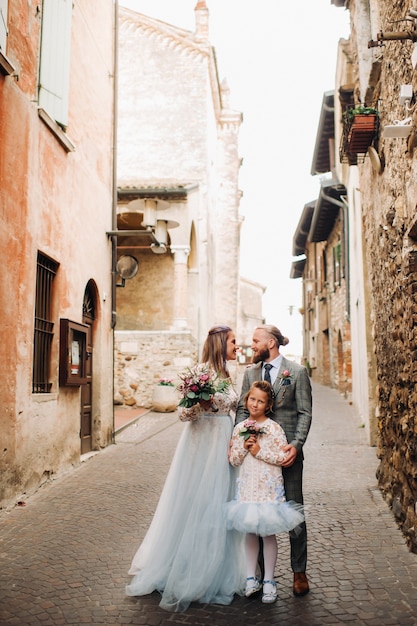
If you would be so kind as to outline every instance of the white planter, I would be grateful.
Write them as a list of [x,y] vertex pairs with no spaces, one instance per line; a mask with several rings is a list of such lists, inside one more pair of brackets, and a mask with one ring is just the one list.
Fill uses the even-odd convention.
[[178,393],[175,387],[171,386],[163,385],[158,385],[154,387],[152,397],[152,410],[156,412],[172,412],[176,410],[178,405],[179,400]]

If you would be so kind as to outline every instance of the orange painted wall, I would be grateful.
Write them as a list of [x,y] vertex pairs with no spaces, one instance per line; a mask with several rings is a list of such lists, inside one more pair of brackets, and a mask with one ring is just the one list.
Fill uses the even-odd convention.
[[[94,447],[99,448],[111,442],[113,426],[111,296],[111,248],[106,232],[111,229],[112,220],[114,59],[114,8],[112,0],[80,0],[73,5],[70,90],[68,135],[76,150],[68,153],[38,115],[37,86],[41,16],[39,2],[9,2],[7,57],[16,69],[17,77],[0,75],[0,245],[2,252],[0,270],[1,382],[0,413],[1,426],[0,469],[0,506],[9,506],[19,494],[35,490],[45,479],[80,463],[80,388],[61,388],[58,383],[59,319],[65,317],[81,323],[84,291],[89,280],[93,280],[97,288],[96,317],[94,336],[93,404],[94,408]],[[38,250],[60,263],[54,286],[54,315],[55,329],[51,375],[52,389],[50,394],[32,394],[32,369],[36,264]]]

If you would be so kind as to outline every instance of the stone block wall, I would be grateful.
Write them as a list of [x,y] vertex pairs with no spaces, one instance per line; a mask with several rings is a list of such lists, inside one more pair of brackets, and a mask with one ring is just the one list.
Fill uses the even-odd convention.
[[[407,150],[407,141],[403,139],[385,138],[381,132],[376,146],[382,165],[382,174],[374,170],[368,158],[360,168],[360,183],[364,237],[366,242],[365,275],[369,277],[371,309],[369,323],[372,327],[377,373],[377,386],[371,391],[376,394],[378,425],[378,437],[377,452],[380,462],[377,473],[380,488],[391,507],[411,550],[417,553],[417,310],[416,294],[417,290],[417,242],[413,234],[417,203],[417,153]],[[408,41],[389,42],[381,49],[379,61],[380,77],[373,91],[374,99],[379,98],[380,128],[406,116],[405,108],[399,102],[399,91],[401,84],[413,84],[413,93],[417,93],[417,74],[411,63],[412,43]],[[378,4],[381,30],[400,30],[396,20],[402,20],[412,6],[411,2],[393,3],[389,0],[381,0]],[[413,109],[412,115],[414,128],[417,123],[417,110]]]
[[115,331],[114,376],[114,404],[133,407],[137,406],[151,408],[153,389],[160,378],[172,378],[175,385],[179,384],[178,373],[197,362],[198,356],[197,343],[189,331],[162,331],[156,332],[148,331]]

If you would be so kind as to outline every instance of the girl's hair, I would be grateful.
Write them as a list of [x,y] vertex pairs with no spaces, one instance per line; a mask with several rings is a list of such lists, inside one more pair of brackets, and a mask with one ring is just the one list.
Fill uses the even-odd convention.
[[203,347],[202,356],[202,362],[209,364],[207,365],[225,379],[229,377],[226,358],[227,354],[227,338],[232,329],[228,326],[224,325],[219,325],[211,328],[209,331]]
[[278,349],[280,345],[285,346],[289,343],[289,339],[283,336],[281,332],[276,326],[264,324],[257,326],[255,330],[259,329],[263,330],[273,337],[276,342]]
[[257,381],[253,382],[249,390],[244,397],[244,404],[247,409],[247,402],[250,395],[253,389],[258,389],[262,391],[267,394],[267,406],[265,412],[267,414],[273,412],[274,402],[274,392],[272,387],[270,383],[266,381],[262,380]]

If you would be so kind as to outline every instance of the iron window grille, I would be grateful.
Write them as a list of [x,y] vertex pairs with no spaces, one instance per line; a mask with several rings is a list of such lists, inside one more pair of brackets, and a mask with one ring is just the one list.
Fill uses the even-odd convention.
[[35,309],[34,332],[33,368],[32,383],[32,393],[49,393],[53,384],[49,380],[50,372],[51,352],[54,324],[52,320],[52,295],[53,283],[59,264],[38,251],[37,264]]

